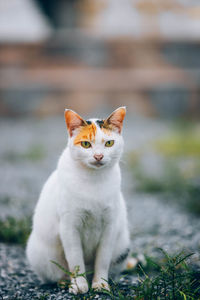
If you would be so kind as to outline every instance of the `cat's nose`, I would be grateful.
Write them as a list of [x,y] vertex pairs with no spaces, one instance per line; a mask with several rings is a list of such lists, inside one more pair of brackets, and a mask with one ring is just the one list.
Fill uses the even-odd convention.
[[101,161],[103,159],[104,155],[102,154],[95,154],[94,157],[97,161]]

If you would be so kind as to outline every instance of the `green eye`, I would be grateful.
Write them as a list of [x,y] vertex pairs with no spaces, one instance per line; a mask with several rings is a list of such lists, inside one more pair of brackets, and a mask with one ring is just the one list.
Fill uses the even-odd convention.
[[105,144],[106,147],[112,147],[114,143],[114,140],[109,140],[111,141],[107,141]]
[[91,147],[91,143],[87,141],[82,141],[81,144],[82,147],[86,148],[90,148]]

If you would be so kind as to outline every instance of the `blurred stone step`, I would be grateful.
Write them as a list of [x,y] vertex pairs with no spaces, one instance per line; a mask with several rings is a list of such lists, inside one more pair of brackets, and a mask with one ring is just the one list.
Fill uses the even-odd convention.
[[59,113],[67,106],[84,111],[92,109],[98,103],[117,105],[126,104],[134,111],[141,111],[149,114],[170,115],[178,116],[193,111],[194,114],[199,114],[200,90],[200,43],[193,41],[181,41],[177,42],[164,40],[141,40],[119,39],[105,40],[88,36],[72,34],[65,37],[57,36],[43,43],[18,45],[0,45],[0,115],[12,114],[16,115],[23,114],[42,114],[46,115]]
[[200,52],[200,43],[197,41],[187,41],[151,40],[119,39],[106,40],[80,34],[67,34],[65,35],[58,36],[58,34],[45,42],[36,44],[8,44],[0,45],[0,67],[8,67],[13,66],[20,67],[49,67],[54,66],[65,67],[73,66],[104,67],[147,68],[169,67],[174,66],[182,68],[200,68],[200,62],[199,58]]
[[36,69],[18,69],[17,70],[9,69],[0,70],[0,91],[13,90],[36,90],[59,91],[63,91],[70,92],[74,91],[91,92],[121,92],[148,91],[154,89],[166,89],[178,86],[183,89],[194,90],[198,90],[200,81],[200,70],[186,69],[182,70],[174,68],[144,69],[133,69],[95,68],[91,69],[87,68],[64,68],[49,68],[44,69],[40,68]]
[[7,115],[36,114],[42,115],[59,114],[63,111],[65,107],[71,107],[72,109],[87,112],[91,111],[98,104],[115,106],[126,105],[135,112],[139,111],[146,114],[155,114],[174,117],[184,115],[188,113],[199,114],[200,104],[200,91],[199,87],[200,75],[200,70],[156,69],[139,70],[121,69],[64,69],[51,69],[25,69],[17,70],[16,73],[12,70],[1,70],[0,75],[0,115]]

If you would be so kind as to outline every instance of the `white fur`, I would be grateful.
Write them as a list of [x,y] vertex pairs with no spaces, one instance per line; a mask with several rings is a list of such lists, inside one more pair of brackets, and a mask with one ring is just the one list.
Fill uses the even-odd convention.
[[[108,284],[106,282],[109,274],[119,274],[124,267],[126,262],[116,263],[116,261],[125,251],[129,246],[129,238],[126,209],[120,186],[121,180],[119,161],[123,147],[123,140],[121,135],[116,132],[112,132],[111,135],[106,135],[97,125],[97,132],[95,140],[91,148],[87,149],[80,146],[75,146],[73,142],[76,132],[74,134],[72,138],[69,138],[68,145],[60,157],[57,168],[51,175],[45,183],[35,210],[33,221],[33,229],[27,244],[27,256],[30,264],[43,282],[54,282],[59,280],[64,277],[63,271],[50,261],[55,261],[72,272],[74,271],[76,266],[80,266],[80,273],[90,270],[94,270],[94,274],[92,283],[92,287],[96,289],[101,289],[103,284],[105,288],[109,289]],[[70,292],[75,294],[80,293],[84,293],[88,291],[88,283],[84,277],[79,277],[75,278],[71,278],[71,285]],[[94,154],[104,154],[103,166],[93,166]],[[110,140],[115,140],[113,147],[105,147],[105,143],[102,142],[102,137],[105,141]]]

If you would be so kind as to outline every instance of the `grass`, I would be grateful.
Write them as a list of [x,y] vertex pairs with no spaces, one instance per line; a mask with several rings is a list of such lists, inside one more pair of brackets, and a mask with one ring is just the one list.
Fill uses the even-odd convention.
[[46,294],[39,296],[38,300],[45,300],[49,299],[49,295],[50,296],[48,293],[44,293]]
[[0,242],[10,243],[15,244],[25,245],[31,229],[31,218],[27,217],[23,219],[19,219],[19,220],[12,217],[8,217],[4,220],[0,220]]
[[197,133],[190,130],[185,130],[187,131],[181,131],[174,133],[171,135],[155,142],[155,146],[158,151],[162,153],[166,156],[174,156],[178,157],[183,156],[190,156],[199,158],[200,156],[200,133]]
[[180,168],[179,162],[173,158],[169,158],[165,160],[163,167],[164,171],[160,176],[152,176],[144,171],[141,166],[139,161],[134,161],[131,165],[131,169],[136,185],[135,189],[139,192],[145,193],[160,194],[160,198],[170,199],[174,201],[176,198],[176,203],[180,204],[186,209],[196,214],[200,214],[200,203],[199,199],[200,191],[200,186],[198,178],[200,178],[200,166],[198,163],[194,164],[194,168],[190,169],[188,166],[186,171]]
[[13,150],[7,151],[4,155],[4,159],[10,162],[13,162],[25,160],[29,160],[35,162],[35,161],[39,161],[45,157],[45,151],[42,145],[38,144],[35,144],[33,145],[25,151],[21,153],[19,153]]
[[[170,255],[161,249],[162,257],[158,256],[157,261],[151,257],[145,256],[145,265],[139,264],[136,269],[130,271],[122,275],[124,278],[124,282],[118,281],[120,282],[109,281],[111,289],[110,292],[104,289],[100,295],[101,299],[126,300],[155,300],[195,300],[200,299],[200,272],[194,270],[192,266],[187,262],[192,254],[179,253],[175,255]],[[0,221],[0,242],[13,243],[25,245],[30,232],[31,224],[30,218],[28,218],[17,220],[9,216],[5,221]],[[90,288],[89,292],[84,295],[74,295],[72,299],[76,300],[81,299],[87,300],[90,299],[94,299],[97,294],[95,291]],[[52,262],[64,271],[69,277],[86,276],[86,274],[79,274],[79,270],[78,266],[73,274],[55,262]],[[67,288],[69,285],[69,281],[63,279],[59,284],[59,288]],[[130,275],[138,278],[137,283],[130,283]],[[48,298],[45,294],[44,299]]]
[[[192,254],[185,254],[182,252],[175,255],[170,255],[160,248],[163,258],[159,263],[154,261],[151,257],[146,257],[147,264],[144,268],[139,264],[136,270],[129,271],[129,275],[138,275],[138,280],[136,284],[132,284],[122,285],[122,282],[117,283],[113,281],[110,281],[110,291],[104,290],[100,293],[96,292],[90,288],[89,292],[84,295],[74,295],[72,299],[94,299],[97,294],[101,294],[100,295],[101,299],[105,299],[120,300],[172,300],[195,300],[200,299],[200,272],[194,271],[187,261]],[[59,267],[68,275],[73,276],[85,276],[85,274],[78,274],[78,267],[76,273],[71,274],[61,266],[54,262]],[[62,280],[62,288],[68,287],[69,283],[67,280],[65,286]],[[126,275],[124,275],[126,280]]]
[[200,283],[196,272],[187,264],[187,259],[193,254],[187,254],[187,255],[182,252],[176,255],[170,255],[166,252],[164,250],[160,249],[162,251],[164,258],[160,263],[155,262],[151,257],[147,257],[147,264],[146,269],[149,269],[155,272],[155,276],[149,276],[145,270],[140,266],[139,279],[140,283],[135,289],[136,295],[136,299],[167,299],[172,300],[177,299],[197,299],[200,295]]
[[[200,190],[200,184],[199,180],[200,176],[200,164],[199,160],[200,154],[200,129],[196,126],[185,126],[177,129],[169,135],[153,142],[153,144],[147,149],[142,152],[130,153],[129,157],[130,167],[136,181],[136,188],[139,192],[167,194],[167,199],[175,199],[184,207],[193,213],[200,214],[200,204],[199,200]],[[142,164],[142,157],[149,153],[148,151],[152,152],[163,160],[157,162],[161,164],[162,173],[156,176],[145,170]]]

